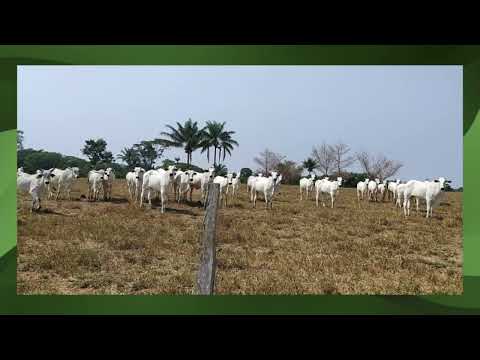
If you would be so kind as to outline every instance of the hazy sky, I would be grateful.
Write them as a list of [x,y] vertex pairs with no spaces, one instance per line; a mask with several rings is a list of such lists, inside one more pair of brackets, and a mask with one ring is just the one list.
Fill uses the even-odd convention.
[[[313,145],[340,140],[350,145],[353,151],[380,152],[405,164],[397,176],[405,180],[430,178],[442,176],[452,179],[454,187],[463,185],[462,66],[18,66],[18,128],[25,131],[25,146],[81,157],[81,149],[86,139],[103,137],[108,143],[108,148],[115,156],[124,148],[142,140],[158,137],[168,123],[183,122],[189,118],[202,124],[208,120],[226,122],[228,129],[236,131],[235,138],[240,144],[224,162],[233,171],[245,167],[257,168],[252,159],[266,147],[298,163],[309,156]],[[169,158],[180,156],[183,162],[187,159],[182,149],[168,149],[164,155]],[[206,154],[193,153],[193,163],[207,168]]]

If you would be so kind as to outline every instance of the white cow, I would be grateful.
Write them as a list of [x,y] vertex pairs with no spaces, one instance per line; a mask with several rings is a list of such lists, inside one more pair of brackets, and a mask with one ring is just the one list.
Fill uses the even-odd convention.
[[229,190],[231,187],[231,193],[232,199],[236,198],[238,194],[238,190],[240,185],[240,172],[236,172],[238,173],[232,174],[231,182],[232,183],[227,186],[227,194],[228,194],[230,190]]
[[251,192],[251,201],[253,201],[253,207],[256,208],[256,203],[257,193],[259,192],[263,193],[267,210],[268,207],[273,208],[273,197],[275,193],[275,188],[279,186],[282,178],[282,175],[275,171],[272,171],[269,177],[264,177],[264,176],[256,178],[252,185]]
[[90,170],[87,176],[88,184],[88,191],[87,200],[99,200],[100,191],[104,191],[104,184],[106,181],[105,171],[103,168],[99,170]]
[[[331,208],[333,208],[337,192],[342,183],[342,177],[337,177],[337,180],[333,181],[324,178],[315,182],[316,194],[316,205],[318,208],[319,201],[319,197],[321,193],[326,193],[330,195],[331,201]],[[322,203],[325,208],[325,203],[322,195]]]
[[[406,186],[406,184],[400,182],[399,184],[398,182],[395,191],[395,199],[396,197],[395,206],[401,208],[402,208],[403,205],[404,193]],[[417,211],[418,209],[418,198],[417,200]]]
[[359,202],[361,198],[363,200],[367,191],[367,185],[369,181],[369,179],[364,180],[366,181],[362,181],[358,182],[356,187],[357,189],[357,199]]
[[410,214],[410,198],[413,196],[419,199],[425,199],[426,203],[426,218],[432,217],[433,213],[433,207],[438,204],[442,197],[443,191],[445,184],[452,182],[441,177],[436,180],[432,181],[422,181],[412,180],[407,182],[405,187],[404,194],[404,215],[407,216]]
[[383,182],[378,184],[377,191],[381,198],[382,200],[384,195],[384,194],[386,190],[386,186],[387,182],[386,180],[383,180]]
[[22,171],[17,177],[17,187],[20,192],[25,193],[29,193],[32,198],[32,204],[31,211],[38,210],[41,208],[41,198],[45,191],[46,191],[51,179],[55,178],[55,174],[53,174],[53,168],[48,170],[39,170],[34,174],[29,174]]
[[224,199],[225,205],[226,208],[227,206],[228,190],[229,184],[231,187],[232,183],[232,179],[233,175],[232,173],[228,173],[226,177],[222,176],[216,176],[213,181],[214,184],[218,184],[220,185],[219,198],[220,204],[222,204],[222,199]]
[[173,180],[175,176],[177,170],[175,166],[169,166],[168,170],[159,169],[147,171],[144,176],[142,187],[142,194],[140,200],[140,206],[142,206],[145,193],[146,191],[148,193],[147,198],[151,207],[151,196],[153,191],[160,193],[161,205],[161,212],[164,213],[165,209],[168,199],[168,191]]
[[203,173],[196,173],[193,178],[193,181],[190,182],[190,201],[192,201],[192,196],[193,190],[200,189],[201,193],[201,199],[203,203],[205,203],[207,195],[208,187],[208,183],[214,180],[214,167],[211,167]]
[[178,181],[177,186],[176,195],[176,199],[179,203],[182,199],[186,201],[188,191],[190,190],[190,186],[194,181],[194,177],[198,174],[194,171],[192,170],[188,170],[186,171],[181,173],[179,181],[177,180],[178,178],[178,172],[176,175],[174,179]]
[[131,199],[135,199],[135,201],[140,197],[143,180],[143,176],[145,172],[145,169],[141,167],[135,167],[133,171],[127,173],[126,177],[127,185],[129,193]]
[[311,174],[309,177],[301,178],[299,182],[300,190],[300,200],[303,200],[303,192],[307,193],[306,194],[306,198],[308,201],[309,193],[309,192],[313,190],[315,179],[315,175]]
[[371,200],[377,201],[377,193],[378,189],[379,179],[375,179],[375,181],[369,181],[367,185],[368,193],[368,199]]
[[114,170],[111,168],[107,168],[105,171],[104,183],[103,184],[104,196],[104,200],[111,200],[112,196],[112,192],[113,184],[116,178]]
[[79,176],[79,167],[69,167],[63,170],[56,168],[52,172],[56,176],[52,178],[48,187],[49,191],[48,199],[52,198],[54,195],[54,191],[56,192],[55,196],[55,200],[57,200],[62,190],[65,192],[69,200],[71,200],[71,189],[75,181]]
[[392,181],[388,182],[387,188],[389,197],[395,204],[396,198],[396,190],[399,183],[400,185],[400,180],[397,179],[396,181]]

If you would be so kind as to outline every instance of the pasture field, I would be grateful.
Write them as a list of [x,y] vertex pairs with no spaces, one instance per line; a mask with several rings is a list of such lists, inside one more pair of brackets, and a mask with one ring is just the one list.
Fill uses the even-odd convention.
[[[425,219],[425,205],[421,203],[421,214],[416,214],[414,200],[410,217],[406,220],[391,203],[376,203],[364,201],[358,207],[355,189],[340,189],[335,209],[315,205],[313,198],[300,202],[298,186],[282,185],[273,202],[273,211],[266,211],[264,202],[257,200],[257,208],[253,210],[246,193],[246,186],[242,183],[239,198],[228,208],[220,210],[217,234],[217,270],[216,293],[222,294],[462,294],[463,288],[462,193],[445,193],[446,197],[434,211],[432,219]],[[129,203],[125,180],[117,180],[114,185],[112,201],[91,203],[79,198],[87,193],[86,179],[82,178],[72,188],[73,201],[43,201],[43,212],[30,214],[29,208],[31,203],[29,196],[18,195],[17,293],[22,294],[194,294],[200,248],[199,243],[204,211],[198,203],[199,193],[194,193],[194,203],[176,204],[171,193],[166,214],[161,214],[159,208],[143,209]]]

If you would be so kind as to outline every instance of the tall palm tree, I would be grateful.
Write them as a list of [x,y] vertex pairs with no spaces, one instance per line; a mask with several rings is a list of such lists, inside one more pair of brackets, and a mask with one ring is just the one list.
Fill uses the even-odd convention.
[[239,146],[237,142],[230,136],[236,132],[232,131],[228,131],[224,130],[225,126],[225,122],[222,123],[218,122],[207,121],[205,127],[203,131],[203,138],[200,145],[202,149],[201,152],[207,152],[207,159],[210,163],[210,148],[213,147],[214,155],[213,153],[214,167],[217,163],[217,153],[218,155],[218,163],[221,159],[222,152],[223,150],[223,158],[225,158],[227,152],[230,156],[233,149],[233,145]]
[[167,138],[156,139],[155,142],[162,145],[174,147],[183,147],[185,152],[187,155],[187,164],[190,165],[193,151],[199,148],[203,137],[203,130],[199,128],[197,122],[194,122],[189,118],[183,125],[178,122],[176,123],[177,127],[176,128],[170,125],[165,125],[171,132],[162,132],[161,135]]

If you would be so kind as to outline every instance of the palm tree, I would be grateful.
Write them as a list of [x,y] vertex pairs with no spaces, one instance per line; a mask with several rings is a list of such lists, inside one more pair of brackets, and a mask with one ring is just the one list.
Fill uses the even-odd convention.
[[198,124],[189,119],[183,125],[177,122],[177,128],[170,125],[165,125],[171,132],[164,132],[160,133],[167,138],[157,139],[154,141],[162,145],[174,147],[183,147],[185,152],[187,155],[187,164],[190,165],[193,151],[199,148],[202,140],[203,134],[203,130],[198,128]]
[[220,162],[223,149],[223,158],[225,158],[227,152],[230,156],[233,149],[233,145],[238,146],[238,142],[234,140],[231,136],[236,132],[232,131],[228,131],[224,130],[225,123],[207,121],[205,127],[203,131],[203,139],[200,145],[202,149],[201,152],[207,152],[207,159],[210,163],[210,148],[213,147],[214,151],[214,167],[217,163],[217,149],[218,151],[218,161]]
[[318,163],[313,159],[311,158],[307,158],[302,164],[304,168],[308,171],[309,175],[310,175],[312,171],[318,167]]
[[121,153],[117,155],[117,158],[122,160],[124,162],[131,168],[132,168],[139,165],[140,160],[139,159],[139,154],[138,152],[135,148],[131,147],[133,148],[124,148],[121,152]]
[[219,164],[214,165],[215,170],[214,171],[215,175],[221,176],[225,176],[227,174],[228,170],[226,166],[222,164],[219,163]]

